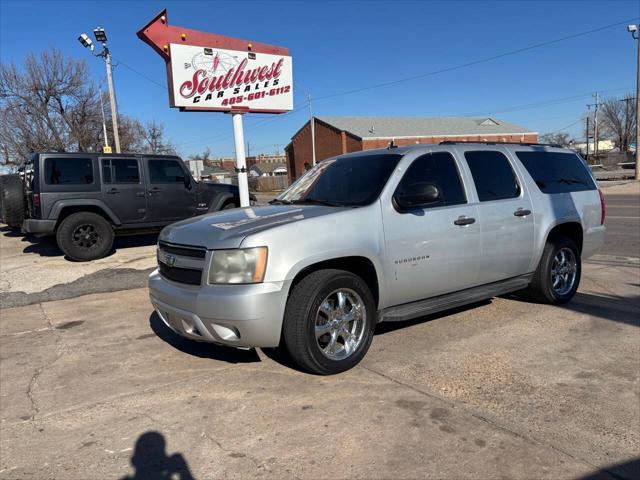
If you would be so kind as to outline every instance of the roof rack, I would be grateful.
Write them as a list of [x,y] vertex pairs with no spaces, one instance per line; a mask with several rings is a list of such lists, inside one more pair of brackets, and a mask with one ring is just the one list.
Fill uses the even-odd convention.
[[549,147],[560,148],[566,148],[558,144],[538,143],[510,142],[481,141],[441,141],[438,145],[446,145],[469,144],[473,144],[496,145],[510,145],[533,146]]

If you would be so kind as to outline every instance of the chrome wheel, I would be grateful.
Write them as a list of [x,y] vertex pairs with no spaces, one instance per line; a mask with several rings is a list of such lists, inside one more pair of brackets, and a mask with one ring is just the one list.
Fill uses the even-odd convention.
[[363,300],[354,290],[344,288],[336,290],[327,296],[321,303],[316,314],[315,325],[315,335],[317,344],[324,356],[332,360],[344,360],[353,354],[359,347],[364,337],[366,321],[366,310]]
[[565,247],[557,251],[553,260],[551,268],[551,276],[552,288],[556,294],[563,296],[569,293],[574,286],[577,274],[577,264],[575,255],[572,249]]

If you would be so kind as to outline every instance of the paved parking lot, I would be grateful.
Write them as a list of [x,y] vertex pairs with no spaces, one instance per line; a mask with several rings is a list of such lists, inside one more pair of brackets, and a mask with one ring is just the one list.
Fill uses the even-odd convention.
[[[511,296],[401,324],[380,324],[369,354],[358,368],[336,377],[315,377],[293,370],[286,359],[273,351],[238,351],[188,342],[172,334],[153,313],[144,288],[94,294],[54,301],[38,301],[38,290],[25,295],[29,305],[3,308],[0,321],[0,478],[159,478],[161,471],[189,473],[193,478],[597,478],[630,479],[640,476],[640,260],[631,249],[638,243],[640,224],[637,219],[628,232],[631,241],[624,251],[601,254],[585,264],[580,292],[564,309],[539,305]],[[638,206],[637,186],[620,186],[611,194],[624,195]],[[152,244],[122,248],[109,259],[138,248],[154,250]],[[36,257],[38,275],[47,266]],[[15,261],[24,276],[33,271]],[[6,278],[6,262],[2,255],[2,279]],[[120,263],[107,269],[129,268]],[[8,238],[2,237],[2,254]]]

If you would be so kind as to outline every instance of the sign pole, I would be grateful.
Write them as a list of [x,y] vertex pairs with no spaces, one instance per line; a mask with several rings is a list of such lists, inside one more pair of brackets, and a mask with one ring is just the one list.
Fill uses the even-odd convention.
[[248,183],[246,164],[243,128],[242,113],[236,112],[232,112],[232,116],[236,157],[236,172],[238,175],[238,183],[240,198],[240,205],[242,208],[251,206],[250,205]]

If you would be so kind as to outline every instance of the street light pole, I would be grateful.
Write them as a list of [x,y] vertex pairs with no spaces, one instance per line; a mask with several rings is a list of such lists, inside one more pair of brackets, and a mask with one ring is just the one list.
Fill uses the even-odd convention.
[[627,28],[628,32],[631,33],[632,37],[636,42],[637,46],[637,62],[636,66],[637,70],[636,87],[636,137],[635,160],[635,179],[640,181],[640,106],[640,41],[638,33],[638,25],[629,25]]
[[102,91],[101,89],[99,93],[100,95],[100,102],[102,121],[104,140],[105,152],[105,154],[107,149],[109,149],[108,138],[107,133],[106,122],[104,112],[104,108],[102,95]]
[[113,86],[111,67],[111,57],[108,49],[104,43],[104,55],[106,67],[108,88],[109,90],[111,114],[115,148],[117,154],[121,153],[120,146],[118,126],[117,113],[115,94]]
[[80,34],[78,40],[84,47],[89,49],[94,56],[104,57],[106,66],[107,79],[110,102],[114,141],[116,153],[121,153],[120,146],[118,126],[116,100],[113,85],[111,66],[111,59],[110,52],[106,44],[107,38],[105,30],[100,27],[94,28],[94,34],[96,41],[102,44],[103,50],[99,54],[94,53],[94,45],[90,38],[84,33]]

